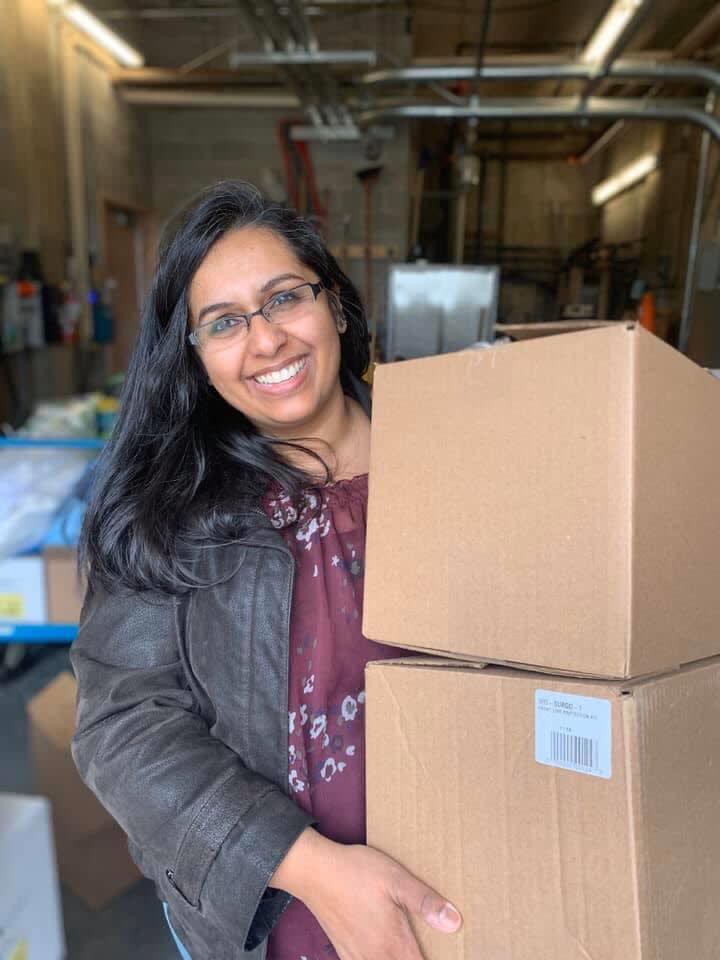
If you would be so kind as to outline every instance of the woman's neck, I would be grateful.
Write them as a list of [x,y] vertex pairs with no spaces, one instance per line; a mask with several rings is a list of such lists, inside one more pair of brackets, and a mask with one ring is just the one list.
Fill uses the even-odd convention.
[[[333,481],[346,479],[369,472],[370,421],[359,404],[339,389],[318,419],[303,437],[285,438],[290,442],[295,442],[319,455],[328,466]],[[313,457],[296,448],[290,446],[282,448],[282,453],[291,464],[313,475],[318,475],[320,465]]]

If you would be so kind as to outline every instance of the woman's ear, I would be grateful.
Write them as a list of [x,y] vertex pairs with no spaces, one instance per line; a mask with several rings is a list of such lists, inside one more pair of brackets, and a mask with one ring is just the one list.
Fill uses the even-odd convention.
[[338,331],[341,335],[345,333],[348,327],[347,321],[344,315],[340,298],[336,291],[332,290],[330,293],[329,300],[332,312],[336,325]]

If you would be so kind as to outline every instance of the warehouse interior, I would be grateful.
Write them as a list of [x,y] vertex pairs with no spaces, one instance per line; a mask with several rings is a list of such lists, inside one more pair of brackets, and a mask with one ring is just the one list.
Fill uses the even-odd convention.
[[[0,795],[80,795],[72,774],[67,727],[75,698],[66,675],[82,597],[75,579],[75,547],[84,509],[83,478],[112,433],[163,230],[186,201],[213,182],[242,179],[308,218],[364,298],[371,337],[369,383],[380,368],[458,350],[636,324],[708,371],[720,371],[720,3],[704,0],[153,0],[5,0],[0,55],[0,488],[11,505],[0,528]],[[32,953],[0,911],[0,956],[9,960],[172,958],[178,955],[150,880],[141,878],[109,820],[54,827],[68,832],[59,888],[65,953]]]

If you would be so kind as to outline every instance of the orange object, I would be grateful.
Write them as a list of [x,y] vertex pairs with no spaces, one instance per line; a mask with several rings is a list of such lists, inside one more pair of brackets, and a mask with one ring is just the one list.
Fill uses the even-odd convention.
[[638,311],[638,318],[640,325],[653,334],[657,334],[656,319],[656,305],[654,293],[649,290],[643,294]]

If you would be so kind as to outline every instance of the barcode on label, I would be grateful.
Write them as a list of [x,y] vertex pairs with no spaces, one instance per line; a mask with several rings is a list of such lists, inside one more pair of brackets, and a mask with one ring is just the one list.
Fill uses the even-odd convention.
[[550,738],[550,755],[552,763],[588,770],[598,770],[599,746],[598,741],[588,738],[555,731],[551,731]]

